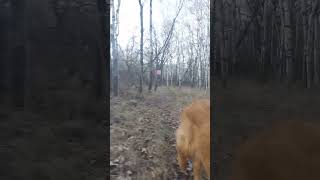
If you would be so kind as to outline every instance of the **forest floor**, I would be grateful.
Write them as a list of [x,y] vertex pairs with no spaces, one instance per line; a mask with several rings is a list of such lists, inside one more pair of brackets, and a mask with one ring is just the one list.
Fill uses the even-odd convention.
[[302,87],[294,86],[288,89],[285,85],[281,85],[277,83],[260,84],[256,81],[242,80],[230,80],[226,89],[221,88],[219,84],[215,86],[213,95],[215,107],[214,108],[214,118],[217,119],[218,156],[218,179],[225,180],[226,176],[230,174],[230,163],[232,159],[233,150],[241,143],[245,141],[248,137],[252,137],[258,132],[269,127],[273,122],[285,120],[320,121],[320,110],[319,112],[320,103],[319,88],[306,89]]
[[111,97],[110,102],[110,132],[111,138],[110,145],[110,151],[111,179],[135,179],[139,180],[160,179],[187,179],[191,177],[183,174],[179,170],[176,159],[175,140],[175,131],[179,123],[179,116],[181,111],[184,106],[192,102],[193,99],[199,99],[201,98],[210,99],[209,93],[195,88],[188,88],[160,87],[156,92],[144,92],[144,99],[135,99],[136,91],[127,91],[118,97]]
[[43,114],[38,111],[32,112],[13,110],[4,105],[0,105],[0,143],[0,157],[1,161],[0,168],[0,180],[83,180],[105,180],[106,172],[106,163],[108,148],[106,139],[107,137],[107,127],[108,119],[104,118],[100,121],[97,121],[92,118],[85,119],[63,120],[54,117],[52,113],[50,117],[45,113]]

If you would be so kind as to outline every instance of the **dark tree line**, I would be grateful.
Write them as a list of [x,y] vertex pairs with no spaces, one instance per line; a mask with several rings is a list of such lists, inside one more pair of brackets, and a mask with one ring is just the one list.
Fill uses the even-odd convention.
[[319,0],[238,0],[234,1],[228,0],[216,0],[216,23],[217,27],[216,32],[217,38],[216,42],[217,52],[217,60],[214,67],[215,75],[219,75],[222,80],[224,86],[226,86],[227,79],[235,75],[254,77],[263,82],[270,80],[275,80],[286,83],[289,85],[299,82],[303,83],[306,88],[319,84],[319,69],[320,51],[319,47],[320,40],[319,36],[320,16]]
[[68,118],[76,113],[81,112],[88,103],[95,104],[105,99],[108,85],[107,82],[107,57],[110,49],[105,46],[109,40],[106,25],[110,15],[107,12],[109,5],[103,0],[78,1],[58,0],[26,1],[28,0],[0,0],[0,92],[1,104],[3,103],[25,109],[30,107],[32,110],[44,108],[50,111],[63,112],[67,109]]

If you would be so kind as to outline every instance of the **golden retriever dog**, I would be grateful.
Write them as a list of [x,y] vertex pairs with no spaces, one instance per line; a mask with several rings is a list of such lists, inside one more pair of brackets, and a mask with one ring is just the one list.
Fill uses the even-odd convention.
[[236,151],[232,165],[232,173],[228,180],[299,180],[308,179],[313,180],[320,179],[320,125],[296,121],[283,122],[272,127],[271,130],[267,130],[259,134],[242,145]]
[[206,174],[210,178],[210,100],[197,100],[183,110],[181,114],[180,120],[180,124],[176,132],[176,141],[177,159],[181,170],[185,171],[187,164],[188,160],[192,160],[193,168],[193,172],[194,180],[200,180],[200,173],[201,167],[204,167]]

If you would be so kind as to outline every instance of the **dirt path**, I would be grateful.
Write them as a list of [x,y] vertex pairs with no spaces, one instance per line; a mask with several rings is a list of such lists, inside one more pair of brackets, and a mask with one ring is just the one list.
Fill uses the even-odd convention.
[[187,176],[183,175],[178,169],[176,158],[175,143],[174,134],[179,122],[179,115],[183,106],[189,103],[196,98],[208,98],[203,91],[192,89],[176,89],[163,87],[156,92],[151,94],[146,94],[144,100],[135,100],[128,94],[118,98],[111,98],[111,151],[110,161],[111,169],[111,179],[172,179],[187,179]]

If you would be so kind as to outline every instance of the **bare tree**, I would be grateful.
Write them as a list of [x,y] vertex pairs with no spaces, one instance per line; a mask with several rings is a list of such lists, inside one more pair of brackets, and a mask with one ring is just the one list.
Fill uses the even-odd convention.
[[150,38],[150,51],[151,49],[150,55],[150,59],[149,63],[150,67],[148,68],[150,68],[149,83],[149,87],[148,89],[150,93],[152,89],[153,77],[154,70],[153,67],[153,48],[152,33],[152,0],[150,0],[150,24],[149,28]]
[[139,0],[140,12],[140,71],[139,88],[139,94],[142,95],[143,87],[143,3]]
[[263,81],[266,77],[265,72],[265,66],[267,55],[267,29],[268,23],[267,25],[268,9],[268,2],[264,2],[263,7],[263,15],[262,24],[263,28],[262,35],[262,41],[261,50],[260,59],[259,70],[261,78]]
[[241,70],[242,75],[252,75],[268,80],[274,78],[281,82],[283,81],[289,84],[303,82],[308,89],[314,84],[319,84],[319,25],[319,0],[281,0],[240,0],[233,4],[228,0],[219,1],[215,1],[217,9],[217,24],[217,46],[218,50],[217,55],[219,60],[215,64],[214,71],[220,71],[222,82],[226,79],[225,77],[234,74],[227,71],[237,71],[237,75]]
[[313,43],[312,34],[312,26],[313,18],[315,17],[316,11],[317,10],[319,5],[319,1],[318,0],[314,0],[312,3],[312,10],[308,18],[308,28],[307,44],[306,65],[307,65],[306,69],[307,73],[306,86],[308,88],[310,88],[311,84],[311,79],[312,73],[311,75],[312,57],[312,49],[313,51],[312,45],[313,47],[312,41]]
[[284,16],[284,37],[285,53],[286,65],[287,81],[289,86],[292,81],[293,77],[293,51],[292,47],[293,43],[292,41],[293,39],[293,35],[291,21],[292,23],[291,17],[292,17],[290,9],[291,5],[291,0],[287,0],[283,1],[280,2],[283,2]]
[[115,6],[115,0],[113,0],[112,5],[112,40],[111,38],[112,52],[113,63],[112,72],[113,76],[112,80],[113,84],[113,92],[114,96],[118,96],[119,90],[119,73],[118,66],[119,62],[118,51],[118,47],[117,38],[119,34],[119,12],[121,1],[122,0],[118,0],[117,5],[117,9]]
[[[120,68],[128,70],[129,75],[131,80],[129,84],[137,84],[138,92],[142,94],[144,84],[148,86],[149,92],[153,87],[155,92],[158,87],[163,84],[169,86],[178,86],[189,85],[201,88],[208,88],[209,80],[209,5],[207,0],[199,0],[189,1],[181,0],[177,1],[177,10],[172,17],[165,16],[163,25],[157,27],[152,21],[153,17],[152,0],[150,1],[150,25],[149,23],[150,40],[143,38],[143,2],[139,1],[140,9],[140,47],[138,48],[128,44],[122,56],[124,60]],[[190,17],[196,19],[197,24],[184,20],[190,20]],[[126,81],[126,74],[123,75],[120,69],[120,76]],[[190,12],[193,12],[189,17],[185,15]],[[147,65],[143,58],[148,60]],[[160,74],[157,75],[156,71],[160,71]],[[138,80],[133,80],[138,75]],[[139,55],[141,58],[134,58]],[[208,9],[203,9],[203,7],[208,7]],[[186,25],[190,26],[188,30]],[[156,31],[159,32],[157,37]],[[146,41],[149,44],[146,46]],[[121,79],[120,83],[124,82]]]
[[[154,57],[154,58],[156,61],[156,70],[160,70],[162,71],[163,69],[164,64],[166,63],[166,59],[164,58],[167,50],[169,47],[170,42],[172,37],[173,32],[175,23],[180,13],[183,6],[185,0],[181,0],[179,1],[178,10],[172,22],[167,35],[166,36],[163,45],[159,48],[161,49],[155,50],[157,51]],[[158,86],[158,77],[156,76],[155,86],[154,90],[156,91]],[[162,77],[163,73],[161,75]],[[160,56],[161,54],[161,58]]]
[[314,19],[314,82],[317,86],[319,83],[319,62],[320,54],[319,56],[320,46],[319,44],[320,42],[319,32],[320,28],[320,18],[319,14],[317,18],[316,16]]

